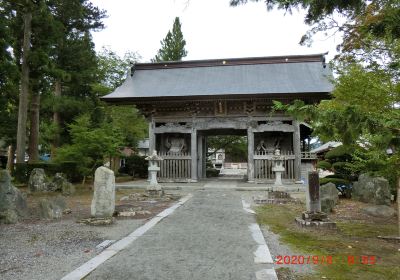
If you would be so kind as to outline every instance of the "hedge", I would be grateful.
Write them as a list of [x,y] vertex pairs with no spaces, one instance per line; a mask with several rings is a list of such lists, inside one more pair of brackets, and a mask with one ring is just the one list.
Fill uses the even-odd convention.
[[65,174],[69,181],[75,182],[81,180],[82,178],[78,171],[76,162],[68,161],[64,161],[66,162],[54,163],[43,162],[23,163],[16,163],[15,168],[13,175],[16,181],[23,183],[28,183],[30,175],[33,169],[38,168],[43,168],[47,176],[53,176],[57,173],[61,173]]
[[133,156],[126,157],[125,160],[125,165],[121,167],[118,171],[118,172],[123,174],[127,174],[134,177],[145,178],[148,176],[148,161],[144,159],[147,157],[136,155],[131,155]]

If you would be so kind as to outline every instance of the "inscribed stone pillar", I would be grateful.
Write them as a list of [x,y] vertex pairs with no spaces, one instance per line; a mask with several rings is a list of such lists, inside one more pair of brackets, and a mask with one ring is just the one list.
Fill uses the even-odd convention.
[[96,169],[95,174],[94,189],[94,193],[91,206],[91,215],[94,217],[106,218],[107,217],[112,217],[115,209],[115,181],[114,172],[103,166]]
[[310,212],[321,212],[320,192],[319,191],[319,176],[318,172],[309,172],[308,175],[308,188],[306,193],[306,197],[307,211]]
[[191,178],[193,181],[197,181],[197,162],[198,158],[197,151],[197,131],[194,127],[192,130],[191,137]]
[[293,149],[295,157],[294,164],[294,173],[296,182],[299,182],[301,179],[301,156],[300,137],[300,129],[299,124],[297,121],[293,121],[294,130],[293,135]]
[[247,169],[248,181],[250,182],[254,182],[254,133],[251,127],[250,126],[247,130],[247,134],[248,150],[248,158]]

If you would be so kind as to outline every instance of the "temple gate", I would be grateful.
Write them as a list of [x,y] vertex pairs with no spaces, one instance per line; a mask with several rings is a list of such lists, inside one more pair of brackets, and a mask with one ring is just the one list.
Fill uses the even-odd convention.
[[135,104],[149,122],[149,132],[150,154],[155,150],[164,159],[161,163],[159,175],[161,181],[195,181],[205,177],[207,144],[207,135],[231,134],[247,136],[248,147],[247,172],[247,181],[254,182],[275,180],[271,161],[274,150],[278,148],[285,157],[283,179],[295,182],[301,180],[301,162],[314,158],[309,152],[310,129],[306,124],[302,124],[281,112],[274,112],[272,108],[274,99],[287,104],[298,98],[308,103],[315,103],[328,98],[332,88],[329,78],[332,72],[325,66],[323,55],[270,57],[153,63],[143,63],[134,65],[122,86],[102,99],[112,104]]

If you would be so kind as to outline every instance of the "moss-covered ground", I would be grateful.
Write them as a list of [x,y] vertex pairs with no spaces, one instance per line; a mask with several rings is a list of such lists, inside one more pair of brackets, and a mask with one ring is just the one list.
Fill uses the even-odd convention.
[[[295,261],[304,261],[304,265],[315,262],[313,274],[302,275],[291,273],[285,268],[278,268],[278,274],[284,275],[279,279],[332,279],[336,280],[359,279],[400,279],[400,243],[389,242],[376,236],[397,235],[397,226],[395,218],[385,219],[373,219],[359,214],[359,209],[350,201],[342,201],[333,217],[337,222],[338,231],[325,231],[299,228],[293,220],[304,210],[304,205],[295,204],[261,206],[257,208],[257,219],[260,224],[267,225],[272,232],[280,235],[280,240],[296,251],[300,253],[302,257],[296,257],[290,260],[286,257],[286,262]],[[286,278],[288,274],[292,275]],[[349,214],[348,209],[351,209]]]

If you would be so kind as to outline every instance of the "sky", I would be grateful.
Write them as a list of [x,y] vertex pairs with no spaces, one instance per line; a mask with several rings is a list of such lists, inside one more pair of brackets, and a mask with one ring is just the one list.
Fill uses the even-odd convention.
[[304,24],[304,11],[295,11],[292,15],[283,11],[267,11],[263,1],[257,3],[251,2],[245,5],[234,7],[229,7],[229,0],[92,0],[93,4],[107,11],[108,17],[104,21],[106,29],[92,34],[97,52],[106,45],[122,57],[126,51],[137,52],[142,56],[141,62],[149,62],[156,54],[161,45],[160,43],[172,26],[175,17],[180,17],[188,54],[183,60],[211,59],[304,54],[312,54],[329,52],[327,59],[330,60],[335,54],[336,45],[340,43],[340,37],[334,37],[327,39],[322,35],[315,38],[313,47],[300,46],[298,43],[301,37],[310,27]]

